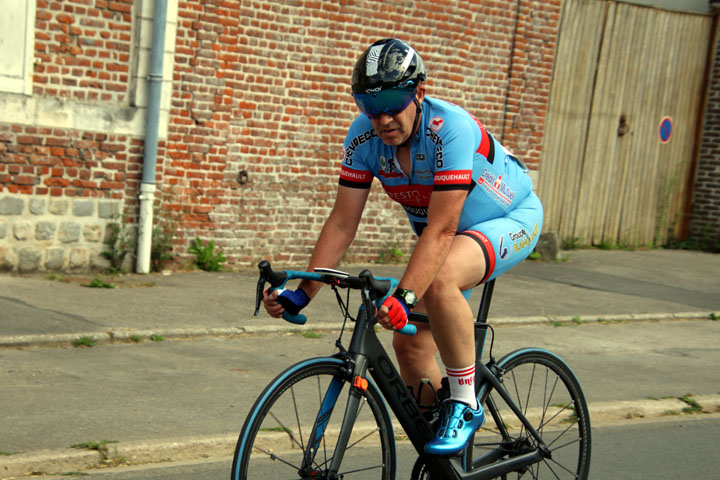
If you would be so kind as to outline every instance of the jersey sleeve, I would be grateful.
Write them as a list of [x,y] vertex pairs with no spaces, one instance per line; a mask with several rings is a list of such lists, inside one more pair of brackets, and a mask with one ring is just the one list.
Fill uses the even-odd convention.
[[372,172],[360,154],[356,154],[359,147],[373,139],[376,135],[371,125],[369,131],[360,117],[351,126],[345,139],[343,150],[343,160],[340,175],[339,184],[346,187],[367,189],[370,188],[374,177]]
[[435,169],[433,185],[433,190],[470,190],[472,182],[473,155],[477,148],[478,138],[477,126],[469,122],[464,118],[460,118],[451,125],[445,124],[439,133],[445,135],[439,135],[435,140]]
[[367,170],[361,170],[348,167],[343,161],[341,169],[339,183],[342,186],[353,188],[358,188],[365,189],[370,188],[373,180],[373,176],[371,172]]

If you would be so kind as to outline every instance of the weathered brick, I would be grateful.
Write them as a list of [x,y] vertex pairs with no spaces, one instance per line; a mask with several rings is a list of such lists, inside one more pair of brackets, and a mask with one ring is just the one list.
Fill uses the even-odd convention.
[[688,228],[690,241],[701,248],[716,251],[720,246],[720,213],[717,208],[720,203],[720,175],[715,174],[720,166],[720,151],[716,148],[720,137],[720,39],[715,39],[713,67],[710,73],[711,82],[707,94],[707,103],[705,107],[705,120],[703,125],[702,138],[699,151],[696,178],[696,185],[692,205],[692,213]]

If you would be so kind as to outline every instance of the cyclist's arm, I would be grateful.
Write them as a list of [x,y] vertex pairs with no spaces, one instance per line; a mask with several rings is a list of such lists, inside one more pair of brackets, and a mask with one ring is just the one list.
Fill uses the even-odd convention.
[[[354,238],[369,194],[370,189],[360,188],[352,188],[339,185],[334,206],[330,215],[326,221],[317,241],[308,268],[309,272],[316,267],[335,268],[340,262]],[[318,282],[304,281],[299,285],[312,299],[323,284]]]
[[418,298],[422,297],[437,275],[448,254],[457,232],[460,216],[472,184],[473,156],[481,137],[478,124],[468,116],[456,115],[446,119],[446,124],[442,127],[443,149],[443,157],[435,172],[434,187],[428,206],[428,221],[409,260],[408,266],[399,284],[399,288],[414,290]]
[[428,209],[428,223],[423,231],[411,256],[405,272],[399,284],[399,288],[411,289],[421,298],[434,279],[448,254],[457,231],[457,225],[467,194],[467,190],[436,191],[432,193]]

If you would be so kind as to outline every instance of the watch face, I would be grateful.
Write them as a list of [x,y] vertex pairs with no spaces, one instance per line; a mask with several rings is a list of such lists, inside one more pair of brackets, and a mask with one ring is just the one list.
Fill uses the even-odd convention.
[[414,291],[406,291],[403,296],[405,303],[409,306],[415,306],[417,302],[417,297]]

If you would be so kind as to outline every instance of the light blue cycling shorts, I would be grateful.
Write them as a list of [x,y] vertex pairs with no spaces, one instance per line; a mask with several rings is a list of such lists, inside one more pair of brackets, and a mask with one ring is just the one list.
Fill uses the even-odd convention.
[[485,256],[486,270],[481,283],[486,282],[495,278],[519,263],[530,255],[538,241],[542,227],[543,213],[542,205],[536,193],[532,192],[505,216],[481,222],[459,233],[472,238],[480,245]]

